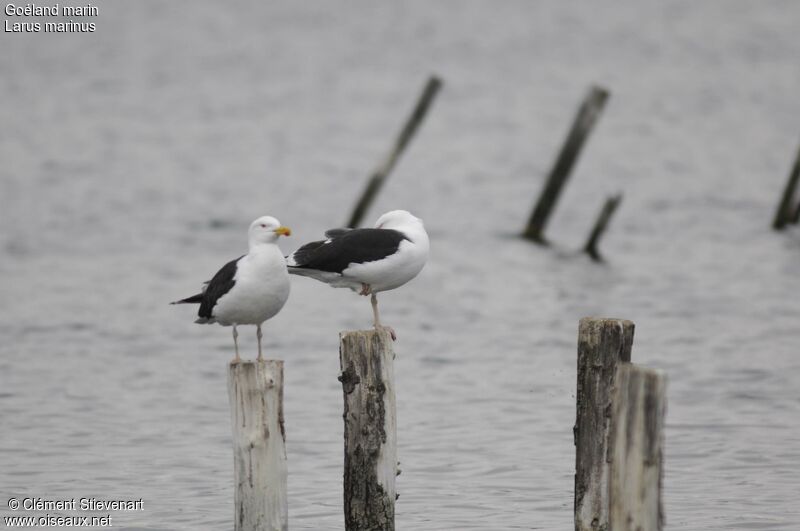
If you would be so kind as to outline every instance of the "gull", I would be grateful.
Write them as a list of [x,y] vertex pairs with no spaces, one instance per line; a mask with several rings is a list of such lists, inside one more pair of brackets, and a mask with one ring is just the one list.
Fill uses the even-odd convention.
[[203,324],[217,323],[223,326],[232,326],[235,351],[234,363],[240,362],[237,325],[256,325],[258,344],[258,360],[263,360],[261,340],[262,336],[261,325],[281,310],[289,296],[290,284],[285,259],[276,242],[280,236],[288,236],[292,233],[289,228],[281,225],[278,220],[270,216],[262,216],[252,222],[248,230],[249,248],[248,253],[225,264],[203,288],[201,293],[176,301],[171,304],[199,303],[198,319],[194,323]]
[[363,296],[371,295],[375,329],[385,328],[396,340],[394,329],[381,325],[378,309],[377,293],[400,287],[418,275],[425,265],[429,252],[429,239],[422,221],[405,210],[394,210],[381,215],[373,228],[345,229],[333,229],[325,232],[325,239],[308,243],[299,248],[287,257],[288,273],[313,278],[336,288],[349,288]]

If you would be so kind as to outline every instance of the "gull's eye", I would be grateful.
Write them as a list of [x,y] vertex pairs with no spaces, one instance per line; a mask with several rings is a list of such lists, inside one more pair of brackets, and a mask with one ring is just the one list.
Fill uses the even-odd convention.
[[262,224],[264,223],[260,224],[260,227],[265,228],[267,227],[266,224]]

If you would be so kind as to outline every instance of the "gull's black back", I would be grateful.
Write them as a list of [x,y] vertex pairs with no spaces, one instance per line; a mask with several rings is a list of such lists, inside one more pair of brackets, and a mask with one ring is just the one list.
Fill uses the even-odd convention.
[[403,233],[390,229],[361,228],[363,229],[336,229],[326,232],[328,239],[307,243],[294,252],[291,257],[295,264],[290,267],[340,273],[353,263],[359,264],[383,259],[397,252],[402,241],[407,239]]

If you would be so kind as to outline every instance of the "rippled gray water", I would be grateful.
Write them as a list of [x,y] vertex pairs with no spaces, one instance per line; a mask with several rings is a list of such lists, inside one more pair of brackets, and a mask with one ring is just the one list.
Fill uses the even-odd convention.
[[[769,223],[799,139],[800,5],[792,1],[627,2],[601,8],[594,3],[520,2],[296,3],[140,2],[102,3],[94,35],[1,35],[0,219],[0,516],[10,496],[143,498],[145,511],[113,514],[114,527],[131,530],[231,529],[233,486],[225,367],[232,354],[229,329],[192,325],[192,311],[165,303],[190,294],[222,264],[246,249],[245,228],[258,214],[271,213],[295,230],[286,251],[344,221],[371,168],[380,160],[429,72],[441,74],[446,84],[430,116],[370,213],[407,207],[425,220],[432,240],[431,262],[415,282],[382,297],[383,317],[396,328],[399,433],[398,528],[412,530],[569,529],[571,525],[576,331],[579,317],[594,314],[630,318],[637,324],[633,360],[665,370],[669,377],[665,496],[669,529],[797,529],[800,514],[800,356],[800,232],[771,233]],[[291,527],[295,529],[341,529],[342,431],[337,332],[369,325],[371,309],[365,299],[300,278],[285,309],[265,329],[268,356],[285,359]],[[593,81],[610,87],[613,95],[550,225],[551,251],[515,240],[585,89]],[[626,197],[602,246],[609,263],[598,267],[576,253],[604,197],[622,189]],[[254,355],[254,331],[245,330],[242,345]]]

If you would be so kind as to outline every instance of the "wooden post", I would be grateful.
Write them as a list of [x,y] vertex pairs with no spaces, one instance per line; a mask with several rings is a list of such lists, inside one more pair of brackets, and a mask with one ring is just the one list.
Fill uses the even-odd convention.
[[623,364],[617,368],[615,388],[612,394],[612,419],[609,446],[610,470],[609,493],[610,511],[608,528],[615,531],[662,530],[664,523],[664,516],[661,494],[663,471],[663,432],[666,407],[666,377],[654,370]]
[[523,236],[537,243],[545,243],[544,230],[554,207],[586,140],[604,107],[609,95],[608,90],[593,85],[580,107],[572,126],[553,167],[543,190],[529,220]]
[[283,410],[283,360],[263,360],[259,361],[244,361],[229,364],[227,385],[230,405],[234,452],[235,518],[235,531],[286,531],[288,527],[287,488],[287,467]]
[[576,423],[574,427],[574,442],[576,446],[576,464],[574,510],[576,531],[608,530],[608,479],[607,444],[610,427],[611,393],[618,364],[630,362],[634,328],[634,324],[628,320],[596,318],[582,318],[579,325],[576,409]]
[[602,261],[602,257],[597,248],[598,243],[604,232],[612,216],[622,199],[621,193],[607,199],[598,217],[585,246],[584,250],[594,261]]
[[340,350],[341,380],[344,396],[344,507],[346,531],[394,531],[395,501],[396,497],[395,480],[397,473],[396,424],[396,411],[394,385],[392,339],[386,331],[367,330],[340,333]]
[[[778,230],[783,229],[788,223],[792,222],[796,214],[793,210],[793,200],[798,183],[800,180],[800,149],[799,147],[796,157],[794,165],[791,171],[783,194],[775,215],[773,222],[773,229]],[[800,212],[800,205],[798,205],[798,212]]]
[[346,226],[354,228],[358,226],[373,200],[419,126],[426,114],[430,105],[440,88],[442,83],[436,76],[431,76],[428,80],[420,97],[414,109],[397,138],[388,156],[373,173],[364,192],[356,205]]

